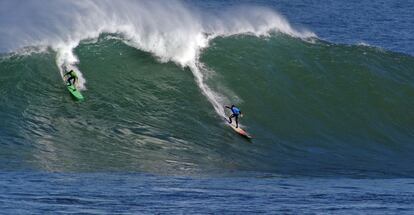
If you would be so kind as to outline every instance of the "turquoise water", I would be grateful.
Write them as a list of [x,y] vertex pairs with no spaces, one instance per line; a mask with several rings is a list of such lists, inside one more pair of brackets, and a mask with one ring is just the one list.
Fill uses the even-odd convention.
[[74,50],[80,60],[79,67],[87,81],[87,90],[82,92],[87,99],[83,102],[74,102],[62,84],[54,60],[54,52],[4,58],[0,65],[5,73],[2,78],[2,117],[4,121],[5,137],[19,144],[6,144],[2,153],[19,169],[29,167],[35,169],[55,171],[94,171],[105,170],[208,174],[212,172],[253,171],[292,175],[339,176],[412,176],[412,137],[414,100],[407,99],[414,96],[411,70],[414,65],[414,59],[407,55],[384,51],[369,47],[336,45],[318,41],[311,43],[281,35],[274,35],[267,38],[259,38],[251,36],[237,36],[215,39],[200,57],[200,62],[213,73],[206,82],[215,92],[219,92],[239,105],[245,114],[241,120],[242,124],[254,137],[250,143],[231,131],[214,111],[211,104],[203,97],[190,70],[171,63],[159,63],[152,55],[127,46],[120,40],[105,36],[93,43],[82,43]]

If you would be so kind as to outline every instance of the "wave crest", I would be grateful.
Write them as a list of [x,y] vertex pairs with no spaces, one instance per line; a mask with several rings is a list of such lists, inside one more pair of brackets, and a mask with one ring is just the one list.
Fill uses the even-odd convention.
[[220,102],[226,99],[210,89],[204,82],[203,68],[198,66],[198,58],[201,50],[207,47],[210,40],[218,36],[226,36],[249,33],[258,36],[265,36],[272,32],[279,32],[303,39],[317,36],[310,31],[294,29],[284,17],[272,10],[260,7],[245,7],[229,8],[219,13],[203,13],[196,8],[177,0],[165,1],[141,1],[125,0],[121,1],[107,0],[77,1],[66,2],[62,1],[30,0],[25,2],[25,7],[19,7],[19,3],[12,1],[1,1],[2,8],[17,9],[17,17],[9,12],[2,13],[1,18],[15,16],[15,22],[8,20],[0,23],[1,35],[5,37],[0,45],[0,50],[16,49],[26,46],[47,46],[57,51],[56,62],[63,76],[64,68],[75,69],[80,78],[80,87],[84,90],[86,81],[76,66],[79,61],[73,51],[82,40],[99,37],[101,33],[110,33],[121,34],[126,44],[151,53],[162,62],[172,61],[184,67],[188,66],[192,71],[199,86],[203,93],[213,105],[217,113],[223,115],[224,111]]

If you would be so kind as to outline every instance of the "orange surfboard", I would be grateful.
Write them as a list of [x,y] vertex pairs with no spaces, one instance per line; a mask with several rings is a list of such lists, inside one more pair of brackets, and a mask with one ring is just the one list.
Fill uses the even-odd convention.
[[226,121],[227,123],[235,132],[244,137],[250,139],[252,138],[252,136],[242,129],[240,127],[240,123],[239,126],[237,129],[235,124],[234,120],[231,125],[227,119],[226,117]]

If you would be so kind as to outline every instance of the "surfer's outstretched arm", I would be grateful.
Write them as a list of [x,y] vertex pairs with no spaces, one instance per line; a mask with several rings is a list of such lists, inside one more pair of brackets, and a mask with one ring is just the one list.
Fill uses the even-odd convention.
[[228,106],[227,106],[224,107],[230,109],[232,108]]

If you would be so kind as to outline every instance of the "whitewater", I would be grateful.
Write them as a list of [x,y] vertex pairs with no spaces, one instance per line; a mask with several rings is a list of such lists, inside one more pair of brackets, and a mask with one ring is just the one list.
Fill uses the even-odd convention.
[[[109,1],[30,0],[24,1],[2,0],[0,7],[0,213],[11,214],[85,213],[96,214],[268,214],[412,214],[414,197],[414,156],[414,49],[413,42],[414,4],[408,1],[367,1],[237,0]],[[242,127],[255,137],[248,141],[225,126],[223,105],[237,104],[243,112]],[[64,86],[63,71],[74,68],[80,78],[85,101],[75,101]]]
[[[73,69],[79,76],[78,87],[82,90],[86,90],[86,80],[77,65],[80,61],[73,51],[81,41],[97,39],[101,35],[107,33],[115,34],[128,45],[153,54],[161,62],[171,61],[181,66],[190,68],[200,89],[220,116],[225,116],[223,105],[233,103],[230,99],[219,92],[215,92],[205,83],[212,71],[199,62],[200,53],[209,46],[209,41],[217,37],[226,37],[239,34],[250,34],[258,37],[267,36],[271,33],[280,33],[303,39],[316,38],[315,33],[302,29],[298,30],[293,28],[286,19],[275,11],[264,7],[252,7],[242,6],[226,8],[219,13],[209,13],[203,12],[196,8],[185,5],[180,1],[134,1],[130,0],[120,1],[105,0],[101,1],[56,1],[50,2],[46,0],[37,1],[29,0],[24,3],[24,7],[18,7],[11,1],[3,1],[0,6],[4,8],[16,7],[18,11],[2,11],[2,17],[10,17],[14,13],[25,15],[17,19],[17,23],[2,23],[0,50],[12,51],[21,50],[28,52],[33,49],[22,49],[26,47],[33,47],[45,51],[50,48],[56,52],[56,63],[63,79],[64,72]],[[232,97],[237,99],[237,95],[230,95]],[[29,13],[31,20],[26,19]]]

